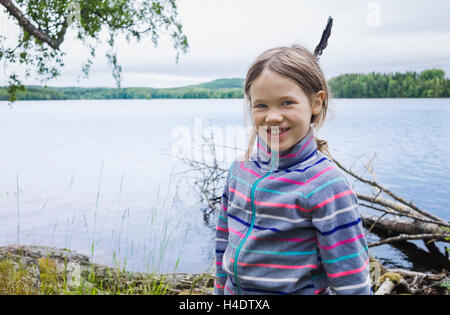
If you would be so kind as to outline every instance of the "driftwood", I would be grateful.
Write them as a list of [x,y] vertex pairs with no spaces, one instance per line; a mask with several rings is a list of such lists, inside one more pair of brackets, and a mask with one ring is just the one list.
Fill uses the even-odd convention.
[[398,219],[391,219],[361,214],[361,217],[363,221],[365,226],[369,227],[373,227],[380,230],[388,231],[390,235],[395,234],[407,234],[411,235],[422,234],[439,234],[444,233],[438,225],[431,223],[425,223],[421,221],[404,220],[400,218]]
[[[384,187],[374,180],[368,180],[361,177],[345,167],[333,158],[333,162],[346,173],[350,175],[358,181],[373,187],[379,192],[372,196],[356,192],[359,201],[359,205],[374,210],[384,212],[381,217],[362,215],[363,221],[366,227],[379,229],[385,231],[390,236],[394,235],[398,237],[390,237],[378,242],[369,244],[369,246],[376,246],[392,242],[421,239],[425,241],[434,240],[449,242],[450,223],[416,206],[413,202],[405,200]],[[394,200],[388,199],[382,196],[383,193]],[[394,218],[382,218],[386,215],[390,215]],[[370,165],[365,166],[370,171]],[[369,202],[369,204],[361,202],[362,201]]]
[[429,234],[407,235],[402,235],[385,239],[384,240],[368,244],[368,247],[372,247],[377,246],[388,243],[404,241],[409,240],[430,240],[443,241],[447,241],[446,238],[450,238],[450,234],[445,234],[440,233],[436,234]]
[[387,295],[391,293],[394,289],[396,285],[395,285],[394,281],[393,283],[390,279],[386,279],[388,280],[385,280],[378,290],[376,291],[375,295]]
[[400,205],[395,205],[390,201],[385,199],[379,200],[377,202],[369,197],[369,200],[365,199],[366,196],[358,194],[358,198],[368,201],[378,203],[383,201],[389,203],[385,206],[395,209],[399,211],[405,211],[409,212],[408,208],[425,217],[430,218],[438,222],[449,223],[444,220],[426,211],[415,206],[412,202],[408,202],[403,199],[392,192],[375,181],[371,181],[363,178],[354,173],[350,170],[346,168],[340,163],[337,160],[333,159],[333,161],[337,166],[350,175],[358,180],[362,182],[378,189],[379,191],[384,193],[391,197],[396,201],[400,202]]

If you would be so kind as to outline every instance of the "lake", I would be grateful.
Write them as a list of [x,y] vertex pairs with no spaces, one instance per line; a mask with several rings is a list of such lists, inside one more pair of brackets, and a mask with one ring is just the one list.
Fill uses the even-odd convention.
[[[184,172],[187,166],[175,158],[176,154],[206,161],[212,157],[201,150],[202,136],[212,134],[219,145],[218,155],[225,168],[240,152],[229,148],[245,148],[245,131],[243,113],[243,100],[237,99],[203,100],[85,100],[63,101],[20,101],[9,107],[7,102],[0,102],[0,246],[15,243],[54,246],[72,249],[90,256],[95,262],[122,267],[135,271],[184,272],[204,272],[213,264],[214,238],[214,222],[204,223],[198,194],[193,189],[193,178]],[[450,220],[448,205],[450,195],[450,99],[335,99],[331,104],[333,116],[318,133],[318,137],[326,139],[334,157],[361,175],[364,171],[363,164],[371,160],[376,180],[407,200],[411,200],[420,207],[445,219]],[[412,250],[385,245],[371,249],[371,253],[388,266],[419,269],[425,264],[413,253],[425,247],[417,240]],[[370,234],[369,241],[378,240],[377,236]],[[367,170],[364,175],[368,178],[374,178]]]

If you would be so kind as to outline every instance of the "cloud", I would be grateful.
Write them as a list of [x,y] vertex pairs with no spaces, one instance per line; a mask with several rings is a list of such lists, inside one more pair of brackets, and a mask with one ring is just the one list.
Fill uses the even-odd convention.
[[[334,17],[334,25],[329,45],[321,59],[321,63],[328,77],[348,72],[369,72],[373,71],[388,72],[414,70],[418,71],[432,67],[442,67],[450,76],[450,19],[446,16],[450,10],[450,2],[446,0],[394,0],[365,1],[349,0],[322,0],[318,1],[298,0],[179,0],[179,17],[190,44],[189,53],[180,55],[179,64],[175,62],[175,51],[168,36],[161,35],[158,47],[154,47],[150,40],[144,40],[139,43],[128,43],[123,39],[118,39],[118,57],[123,69],[123,86],[149,86],[148,82],[152,82],[151,86],[176,86],[183,82],[196,83],[200,80],[227,77],[243,77],[252,61],[264,50],[281,45],[301,44],[313,51],[319,40],[329,15]],[[106,47],[100,46],[97,50],[97,56],[89,79],[77,82],[75,78],[81,73],[81,68],[88,55],[87,49],[83,48],[80,43],[68,37],[62,47],[67,53],[66,64],[58,83],[66,82],[72,85],[114,85],[110,67],[105,57]]]

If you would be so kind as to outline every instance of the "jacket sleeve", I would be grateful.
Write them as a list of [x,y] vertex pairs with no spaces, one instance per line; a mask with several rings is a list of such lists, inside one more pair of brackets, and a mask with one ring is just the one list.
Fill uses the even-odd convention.
[[336,294],[355,295],[364,295],[371,294],[371,286],[368,248],[363,229],[360,215],[357,209],[357,197],[344,177],[336,170],[333,176],[327,178],[326,183],[321,185],[322,189],[317,193],[311,205],[312,211],[312,222],[316,230],[319,254],[319,260],[324,268],[330,289]]
[[221,206],[220,208],[216,226],[215,251],[215,274],[214,295],[224,295],[224,288],[227,276],[222,267],[222,261],[225,250],[228,245],[228,217],[227,212],[229,191],[228,191],[230,175],[231,169],[228,174],[226,183],[223,192]]

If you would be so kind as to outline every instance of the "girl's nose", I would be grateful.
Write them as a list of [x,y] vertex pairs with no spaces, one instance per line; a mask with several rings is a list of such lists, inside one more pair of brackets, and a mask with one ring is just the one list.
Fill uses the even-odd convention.
[[265,122],[269,124],[282,122],[283,118],[283,116],[277,111],[270,111],[266,116]]

